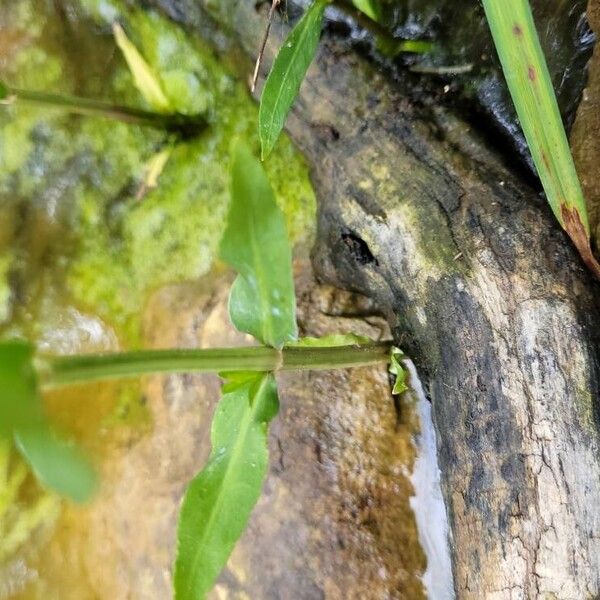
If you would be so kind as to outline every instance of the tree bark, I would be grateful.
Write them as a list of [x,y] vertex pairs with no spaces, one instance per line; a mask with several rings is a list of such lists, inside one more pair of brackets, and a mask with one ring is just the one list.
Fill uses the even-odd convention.
[[[413,357],[425,378],[438,432],[438,452],[451,528],[456,595],[460,598],[592,598],[600,595],[600,477],[599,450],[600,330],[599,291],[540,196],[507,167],[493,145],[447,111],[431,109],[425,116],[408,103],[401,90],[341,42],[325,38],[288,122],[288,131],[309,160],[319,203],[319,234],[312,261],[322,280],[371,296],[385,312],[399,344]],[[265,18],[253,3],[230,0],[206,6],[252,58],[257,54]],[[156,0],[171,16],[209,30],[196,2]],[[277,21],[264,59],[267,67],[288,26]],[[222,38],[216,40],[222,51],[231,50]]]

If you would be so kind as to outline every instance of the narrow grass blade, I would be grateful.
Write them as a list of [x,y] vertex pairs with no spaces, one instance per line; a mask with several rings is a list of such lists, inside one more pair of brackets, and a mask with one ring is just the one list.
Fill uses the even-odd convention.
[[228,385],[227,390],[217,408],[212,427],[212,452],[206,467],[188,486],[181,510],[178,531],[178,546],[174,580],[176,600],[201,600],[212,587],[241,534],[260,495],[268,464],[267,426],[279,409],[275,382],[272,374],[253,374],[246,378],[242,377]]
[[392,394],[398,395],[408,390],[408,386],[406,380],[406,372],[401,362],[404,357],[404,353],[397,347],[392,347],[390,355],[390,361],[389,372],[396,377],[392,390]]
[[589,238],[589,226],[586,205],[574,165],[549,73],[536,30],[528,0],[483,0],[483,4],[503,70],[530,150],[549,203],[556,217],[573,241],[587,266],[600,278],[600,266],[592,254]]
[[135,85],[148,104],[155,110],[163,113],[173,112],[172,106],[165,94],[160,79],[148,64],[132,42],[128,38],[123,29],[118,23],[113,23],[113,31],[116,42],[122,53],[134,78]]
[[241,144],[235,149],[232,168],[231,201],[227,228],[221,241],[220,256],[240,274],[231,289],[229,308],[231,320],[238,330],[249,333],[265,344],[279,348],[285,343],[297,339],[297,330],[295,308],[295,294],[292,269],[291,253],[283,215],[276,203],[274,195],[260,162],[253,156],[248,148]]
[[273,64],[262,93],[259,114],[259,132],[262,150],[261,155],[263,160],[271,153],[282,130],[289,111],[295,100],[307,70],[314,57],[320,36],[324,12],[329,0],[315,0],[285,40]]
[[95,472],[87,459],[78,447],[59,438],[44,420],[33,425],[21,428],[15,431],[15,439],[17,447],[41,483],[46,487],[76,502],[81,503],[88,500],[97,487],[97,478]]

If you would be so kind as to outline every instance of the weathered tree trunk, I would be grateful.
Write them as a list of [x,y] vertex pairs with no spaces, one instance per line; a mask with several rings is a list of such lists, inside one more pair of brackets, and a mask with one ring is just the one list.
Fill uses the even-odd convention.
[[[333,41],[324,40],[287,127],[309,161],[320,206],[318,242],[313,257],[318,274],[326,281],[369,295],[384,309],[399,342],[425,374],[439,436],[439,457],[451,528],[456,591],[459,598],[591,598],[600,595],[600,468],[599,459],[600,319],[598,290],[540,197],[509,170],[465,124],[440,109],[422,121],[399,91],[367,62]],[[214,17],[227,27],[251,57],[257,52],[265,16],[256,10],[254,1],[209,3]],[[199,2],[156,1],[173,16],[193,25]],[[277,23],[266,57],[267,66],[287,26]]]

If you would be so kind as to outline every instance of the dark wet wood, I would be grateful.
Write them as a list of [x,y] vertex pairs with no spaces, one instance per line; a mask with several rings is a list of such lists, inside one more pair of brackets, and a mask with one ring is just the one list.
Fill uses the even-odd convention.
[[[484,142],[466,124],[441,110],[419,115],[397,88],[342,44],[326,39],[303,87],[287,128],[309,160],[320,207],[318,242],[312,257],[321,279],[371,296],[386,314],[398,341],[415,359],[427,382],[439,435],[439,457],[451,526],[456,593],[459,598],[591,598],[600,593],[600,447],[598,409],[600,382],[600,330],[599,291],[541,198],[505,166],[488,140]],[[253,2],[214,2],[213,15],[247,52],[249,66],[260,42],[264,18]],[[209,29],[195,1],[156,0],[172,17]],[[277,22],[266,55],[266,67],[287,25]],[[226,39],[216,40],[226,52]]]
[[[597,175],[600,171],[600,45],[596,44],[593,56],[589,65],[587,86],[578,109],[576,119],[572,130],[571,141],[574,157],[588,207],[593,240],[597,249],[600,249],[600,179]],[[596,35],[600,35],[600,0],[588,0],[588,20]]]

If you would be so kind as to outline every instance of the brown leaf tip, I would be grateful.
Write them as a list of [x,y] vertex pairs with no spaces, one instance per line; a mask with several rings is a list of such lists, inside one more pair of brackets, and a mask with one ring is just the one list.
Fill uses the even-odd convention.
[[563,204],[561,207],[561,214],[563,221],[563,227],[570,237],[578,250],[584,262],[596,278],[600,279],[600,264],[593,254],[590,243],[588,232],[581,219],[579,212],[576,208],[570,208]]

